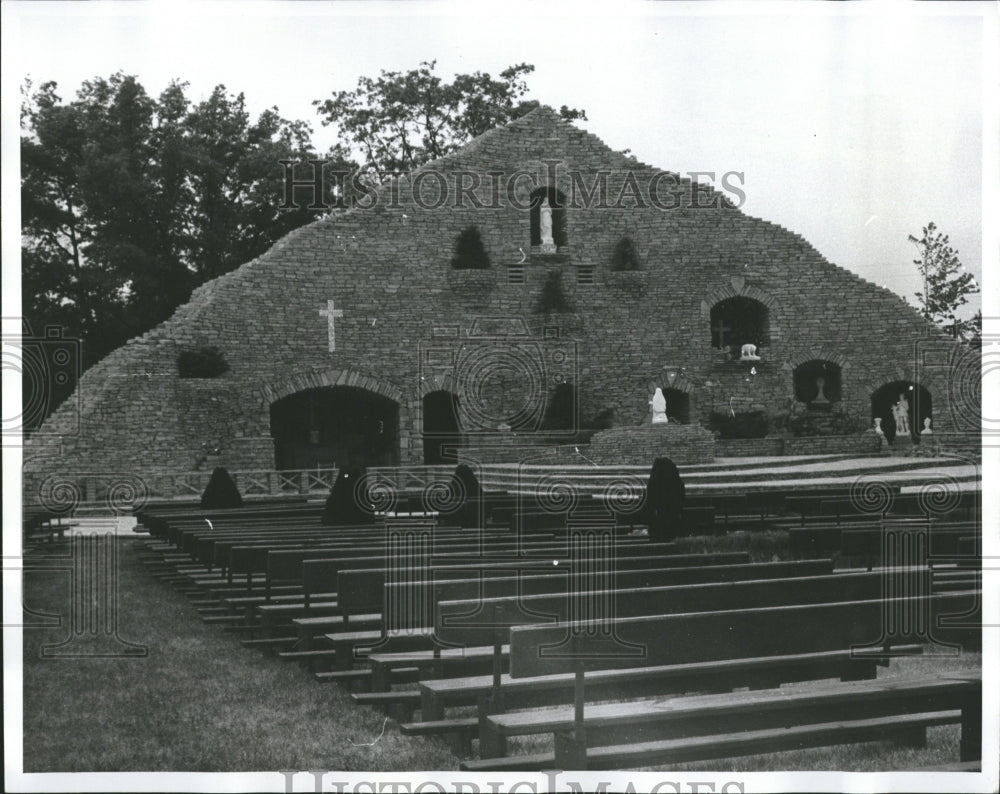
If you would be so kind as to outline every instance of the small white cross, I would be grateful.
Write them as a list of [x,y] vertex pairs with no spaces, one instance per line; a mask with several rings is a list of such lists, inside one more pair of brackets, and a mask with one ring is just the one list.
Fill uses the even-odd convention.
[[335,318],[343,318],[343,310],[334,308],[334,300],[328,300],[326,309],[319,309],[319,315],[327,317],[328,323],[328,335],[329,339],[328,350],[333,353],[336,349],[335,330]]

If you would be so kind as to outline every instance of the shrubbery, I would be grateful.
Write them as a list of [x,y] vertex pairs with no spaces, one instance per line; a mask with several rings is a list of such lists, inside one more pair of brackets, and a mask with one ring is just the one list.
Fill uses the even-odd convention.
[[455,252],[451,262],[453,268],[461,270],[470,269],[488,269],[490,265],[489,257],[479,231],[475,226],[468,226],[460,232],[456,241]]
[[229,371],[229,367],[221,350],[214,346],[203,346],[193,349],[183,350],[178,356],[177,362],[179,377],[184,378],[212,378],[220,376]]
[[709,429],[718,433],[721,438],[726,439],[753,438],[761,438],[766,436],[770,428],[770,422],[768,416],[762,411],[750,411],[735,414],[720,412],[711,412],[709,419]]
[[623,237],[617,243],[612,256],[612,269],[617,272],[628,271],[636,271],[640,269],[640,265],[637,252],[633,242],[629,237]]

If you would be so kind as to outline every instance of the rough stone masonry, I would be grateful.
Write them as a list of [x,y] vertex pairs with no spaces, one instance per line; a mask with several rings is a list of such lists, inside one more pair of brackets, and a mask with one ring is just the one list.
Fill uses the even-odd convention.
[[[874,393],[884,384],[919,380],[932,398],[935,431],[948,432],[957,423],[945,366],[918,373],[914,345],[941,340],[937,331],[900,297],[828,262],[798,234],[743,213],[720,193],[617,153],[544,106],[369,196],[368,206],[335,212],[289,234],[264,255],[199,288],[172,318],[114,352],[83,375],[77,391],[26,445],[27,478],[58,472],[127,472],[141,476],[198,469],[273,470],[277,465],[272,423],[278,401],[319,388],[321,396],[349,386],[379,409],[344,408],[343,415],[307,416],[318,403],[300,403],[301,422],[326,422],[323,428],[304,430],[298,444],[327,443],[326,436],[364,432],[383,443],[381,458],[361,463],[423,463],[424,398],[432,392],[452,391],[467,442],[482,446],[505,420],[503,405],[518,407],[528,432],[558,385],[569,383],[577,390],[579,423],[604,412],[619,427],[643,423],[654,383],[685,403],[689,422],[704,424],[712,410],[785,412],[795,400],[795,368],[810,361],[827,362],[840,370],[838,409],[868,421]],[[767,339],[722,339],[710,328],[712,307],[734,296],[757,308]],[[542,190],[564,204],[556,254],[544,254],[532,242],[532,192]],[[221,350],[229,370],[215,378],[180,377],[178,355],[210,346]],[[457,235],[475,225],[490,260],[485,271],[453,268]],[[752,369],[717,349],[723,341],[758,343],[761,360]],[[552,271],[559,271],[567,309],[544,311],[539,298]],[[612,260],[623,237],[632,240],[638,269],[617,271]],[[516,393],[496,397],[508,384]]]

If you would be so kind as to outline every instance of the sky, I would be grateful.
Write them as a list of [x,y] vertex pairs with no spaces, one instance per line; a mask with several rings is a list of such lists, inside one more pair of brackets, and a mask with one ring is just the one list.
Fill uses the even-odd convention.
[[[949,236],[965,267],[982,283],[984,152],[984,108],[1000,102],[987,37],[996,32],[982,18],[996,16],[996,4],[665,3],[488,5],[433,3],[175,2],[168,3],[4,3],[5,21],[20,23],[6,39],[5,82],[56,80],[63,98],[70,99],[83,80],[121,70],[135,75],[154,96],[174,77],[189,81],[192,99],[205,98],[217,83],[244,93],[252,113],[276,105],[284,117],[309,120],[321,150],[337,138],[334,128],[323,127],[312,103],[382,70],[407,70],[434,59],[441,77],[478,70],[496,74],[513,63],[531,62],[530,97],[555,107],[565,104],[586,110],[589,120],[579,124],[617,150],[627,148],[643,162],[674,172],[713,172],[716,186],[725,172],[743,173],[744,211],[800,233],[830,260],[910,299],[922,285],[913,262],[919,250],[907,240],[931,220]],[[4,113],[17,112],[9,92],[4,91]],[[995,142],[1000,132],[991,127],[985,140]]]

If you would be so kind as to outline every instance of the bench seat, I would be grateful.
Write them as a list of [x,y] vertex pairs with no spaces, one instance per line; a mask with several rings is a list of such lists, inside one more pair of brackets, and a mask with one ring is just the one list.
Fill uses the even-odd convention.
[[[933,678],[863,681],[816,687],[773,689],[736,693],[660,698],[591,705],[583,713],[583,726],[589,746],[657,741],[683,735],[711,734],[724,725],[728,730],[763,730],[794,725],[808,719],[817,723],[829,722],[847,713],[855,719],[866,719],[935,711],[950,711],[958,705],[968,711],[970,721],[981,706],[982,680],[971,676],[943,676]],[[481,742],[501,756],[507,739],[514,736],[545,734],[564,734],[574,729],[574,710],[571,706],[491,715],[483,719]],[[557,762],[561,763],[559,744],[557,739]]]
[[[611,745],[588,748],[586,752],[586,766],[588,770],[629,768],[724,758],[835,745],[887,740],[930,727],[960,723],[962,711],[955,709],[871,718],[779,727],[722,734],[679,738],[620,745]],[[465,771],[536,771],[556,767],[556,752],[465,761],[460,766]]]

